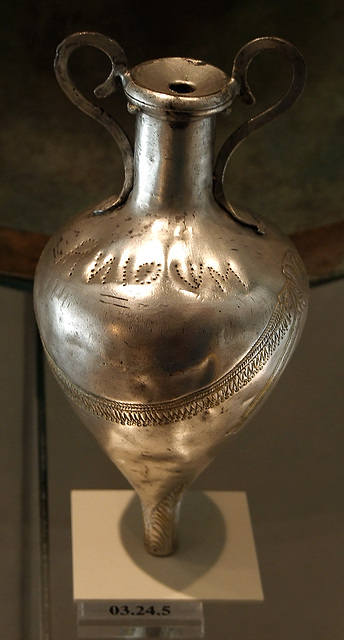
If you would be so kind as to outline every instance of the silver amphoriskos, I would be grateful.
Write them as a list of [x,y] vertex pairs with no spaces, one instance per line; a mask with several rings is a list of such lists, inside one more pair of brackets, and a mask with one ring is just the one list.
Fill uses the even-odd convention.
[[[235,59],[231,78],[217,68],[200,60],[172,57],[145,62],[128,70],[123,50],[115,41],[96,33],[78,33],[66,38],[58,48],[55,65],[58,82],[72,102],[107,128],[120,147],[126,172],[122,192],[75,217],[47,242],[37,268],[34,293],[36,314],[40,333],[50,366],[78,415],[139,495],[142,504],[146,550],[155,555],[170,555],[177,546],[180,501],[186,489],[215,456],[229,436],[237,431],[278,379],[291,354],[304,323],[309,286],[302,261],[292,243],[272,225],[255,219],[248,211],[232,206],[224,193],[223,178],[228,160],[236,146],[249,134],[287,109],[300,96],[305,80],[305,64],[299,51],[288,42],[272,37],[257,38],[242,48]],[[288,58],[294,71],[289,89],[279,102],[237,129],[223,145],[214,163],[213,156],[216,115],[228,109],[236,95],[247,104],[255,102],[246,78],[250,61],[262,50],[275,50]],[[83,45],[100,48],[111,60],[111,75],[94,91],[97,98],[109,97],[121,83],[131,112],[136,118],[135,150],[116,121],[97,104],[83,96],[71,79],[68,63],[71,52]]]

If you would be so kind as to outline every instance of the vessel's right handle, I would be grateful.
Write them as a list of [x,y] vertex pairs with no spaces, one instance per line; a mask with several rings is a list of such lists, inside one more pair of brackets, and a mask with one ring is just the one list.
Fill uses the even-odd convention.
[[116,198],[111,198],[100,208],[94,213],[99,215],[123,203],[131,191],[133,183],[133,152],[131,143],[125,133],[115,119],[102,108],[85,97],[75,85],[70,75],[68,66],[69,58],[73,51],[83,46],[91,46],[99,49],[108,56],[111,62],[111,71],[107,79],[94,90],[96,97],[101,98],[108,97],[117,89],[121,75],[126,72],[126,57],[122,49],[117,42],[99,33],[87,32],[81,32],[70,35],[61,42],[57,49],[54,66],[57,79],[62,89],[73,103],[85,113],[96,120],[108,130],[118,144],[123,160],[125,173],[124,182],[120,195]]
[[293,74],[289,89],[277,103],[250,119],[233,132],[223,145],[218,155],[214,170],[214,193],[216,200],[240,222],[254,228],[259,232],[263,232],[258,222],[251,218],[244,219],[233,207],[228,201],[224,193],[223,186],[224,176],[227,164],[233,152],[246,137],[277,117],[291,107],[301,94],[304,87],[306,76],[306,67],[304,59],[298,49],[290,43],[282,39],[274,37],[261,37],[250,42],[239,51],[234,61],[231,80],[237,83],[239,98],[248,105],[254,104],[255,100],[247,81],[247,73],[250,64],[257,54],[265,50],[275,51],[281,54],[289,60],[292,66]]

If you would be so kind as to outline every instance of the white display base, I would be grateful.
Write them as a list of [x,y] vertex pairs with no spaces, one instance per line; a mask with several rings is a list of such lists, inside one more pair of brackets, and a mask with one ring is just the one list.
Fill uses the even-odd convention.
[[184,599],[213,600],[260,601],[264,600],[246,496],[245,492],[188,492],[184,497],[181,514],[179,548],[173,556],[159,558],[148,555],[143,544],[143,527],[139,500],[133,491],[83,491],[72,491],[72,535],[74,600],[180,600]]

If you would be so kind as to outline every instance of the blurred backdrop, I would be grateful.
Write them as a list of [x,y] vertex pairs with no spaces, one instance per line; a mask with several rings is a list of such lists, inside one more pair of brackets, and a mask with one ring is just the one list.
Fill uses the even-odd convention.
[[[99,31],[117,40],[127,53],[129,67],[152,58],[170,56],[184,56],[203,59],[230,73],[238,49],[254,37],[272,35],[287,39],[297,46],[305,57],[308,68],[308,80],[304,94],[292,110],[248,139],[234,155],[227,170],[226,189],[232,199],[271,219],[289,233],[344,221],[343,139],[344,135],[344,60],[342,40],[344,21],[344,4],[339,0],[303,0],[284,2],[273,0],[196,0],[165,2],[130,0],[3,0],[1,27],[2,56],[1,149],[3,166],[0,178],[0,225],[49,234],[74,213],[101,200],[120,189],[123,176],[120,155],[109,135],[72,105],[59,88],[53,72],[53,59],[57,44],[72,32],[86,30]],[[257,101],[255,108],[235,103],[231,116],[218,116],[218,146],[237,125],[281,96],[287,88],[290,78],[290,66],[276,54],[266,52],[253,61],[249,73],[249,81]],[[74,54],[73,69],[79,86],[89,94],[107,76],[108,58],[94,49]],[[134,119],[128,112],[120,89],[116,95],[106,100],[105,108],[115,115],[132,138],[134,134]]]

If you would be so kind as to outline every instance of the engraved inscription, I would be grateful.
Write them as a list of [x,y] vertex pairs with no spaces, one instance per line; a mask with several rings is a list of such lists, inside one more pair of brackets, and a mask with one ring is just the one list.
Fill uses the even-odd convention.
[[198,290],[203,282],[204,267],[203,263],[199,263],[197,267],[191,262],[186,263],[183,268],[180,263],[174,262],[171,266],[171,275],[177,284],[182,284],[183,288],[188,288],[192,290]]
[[62,237],[60,237],[52,251],[55,264],[66,264],[69,268],[68,275],[73,276],[75,268],[81,260],[94,250],[96,244],[95,240],[88,238],[78,244],[71,249],[68,248],[69,242]]
[[138,267],[135,272],[134,278],[136,284],[150,284],[155,281],[160,277],[162,269],[162,265],[154,262],[149,263],[147,262]]
[[102,293],[100,298],[100,302],[106,304],[108,304],[119,307],[129,309],[130,307],[128,304],[124,304],[129,302],[127,298],[121,297],[111,294],[104,294]]
[[126,261],[122,268],[122,283],[124,286],[130,283],[132,278],[131,263],[131,258],[129,257]]
[[195,263],[189,260],[185,262],[173,261],[164,273],[162,263],[153,261],[137,264],[134,256],[129,256],[124,263],[121,258],[111,253],[99,250],[94,254],[94,243],[91,239],[87,239],[63,254],[59,244],[53,249],[55,263],[66,266],[68,277],[79,277],[86,283],[106,284],[111,283],[124,286],[133,285],[153,285],[163,275],[174,283],[179,288],[192,292],[200,292],[204,289],[215,288],[218,292],[227,293],[234,283],[239,284],[244,290],[248,290],[249,286],[240,276],[229,262],[224,263],[223,269],[201,262]]
[[226,292],[225,285],[229,278],[232,274],[236,277],[242,286],[247,290],[248,286],[234,270],[228,262],[227,268],[225,274],[220,273],[211,266],[208,266],[208,269],[211,276],[215,281],[218,286],[222,292]]
[[89,282],[99,274],[101,274],[100,279],[102,284],[106,284],[108,274],[109,274],[116,259],[114,256],[108,256],[104,258],[103,254],[100,250],[90,265],[86,270],[86,281]]

